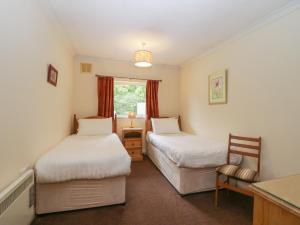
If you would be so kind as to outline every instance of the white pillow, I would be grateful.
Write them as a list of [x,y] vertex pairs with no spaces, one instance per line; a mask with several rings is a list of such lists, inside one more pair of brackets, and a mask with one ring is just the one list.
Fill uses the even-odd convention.
[[162,118],[154,119],[156,118],[151,118],[152,125],[153,131],[156,134],[169,134],[180,133],[180,131],[178,123],[178,119],[176,118]]
[[78,120],[79,126],[77,135],[84,136],[91,136],[107,134],[111,134],[112,132],[112,118],[106,118],[104,119],[80,119]]

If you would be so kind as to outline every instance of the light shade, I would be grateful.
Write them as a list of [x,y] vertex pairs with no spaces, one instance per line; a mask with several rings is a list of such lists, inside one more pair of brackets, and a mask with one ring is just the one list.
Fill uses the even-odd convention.
[[136,113],[134,112],[129,112],[128,114],[128,118],[131,119],[137,118],[136,117]]
[[152,52],[145,50],[139,50],[135,52],[134,61],[135,59],[135,66],[140,67],[151,67],[152,65]]

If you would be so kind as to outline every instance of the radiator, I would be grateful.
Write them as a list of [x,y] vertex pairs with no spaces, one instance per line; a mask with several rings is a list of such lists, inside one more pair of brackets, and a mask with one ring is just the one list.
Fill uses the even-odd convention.
[[28,170],[21,176],[6,188],[0,193],[0,225],[29,225],[32,221],[34,217],[34,195],[35,197],[34,188],[34,175],[33,170]]

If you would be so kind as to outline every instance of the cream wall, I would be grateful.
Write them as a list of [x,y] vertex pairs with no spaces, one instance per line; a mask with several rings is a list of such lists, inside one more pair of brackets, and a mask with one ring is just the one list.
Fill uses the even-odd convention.
[[[160,79],[164,80],[159,84],[159,103],[160,115],[173,116],[178,115],[179,107],[179,72],[178,67],[162,65],[155,65],[149,69],[143,69],[135,67],[132,62],[110,60],[81,56],[77,56],[75,60],[76,69],[75,74],[75,93],[74,97],[75,113],[80,117],[95,115],[97,114],[97,80],[94,74],[113,76],[118,76],[149,79]],[[80,62],[88,62],[93,64],[93,70],[91,74],[80,74]],[[127,119],[118,119],[118,126],[119,134],[122,127],[128,127],[131,122]],[[134,122],[136,126],[144,128],[145,123],[145,119],[136,119]]]
[[[267,179],[300,173],[300,147],[299,143],[300,133],[300,103],[299,99],[300,69],[300,9],[263,26],[217,49],[204,57],[192,61],[181,67],[180,86],[180,110],[183,117],[183,125],[185,130],[227,142],[228,133],[249,136],[262,136],[263,141],[262,152],[262,178]],[[208,105],[208,74],[224,68],[228,69],[228,104],[220,105]]]
[[[0,81],[0,99],[1,105],[0,116],[1,120],[0,141],[0,191],[17,177],[25,169],[32,166],[36,159],[64,137],[69,134],[73,110],[73,103],[72,99],[73,89],[73,73],[74,63],[73,52],[61,34],[58,27],[55,22],[38,2],[33,0],[26,1],[20,0],[0,1],[0,25],[1,29],[0,44],[0,66],[1,70]],[[47,64],[52,63],[59,71],[58,83],[57,88],[47,83]]]

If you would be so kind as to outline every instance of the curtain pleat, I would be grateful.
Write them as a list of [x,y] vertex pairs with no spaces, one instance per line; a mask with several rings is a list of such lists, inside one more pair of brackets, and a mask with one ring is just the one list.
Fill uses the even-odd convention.
[[159,117],[159,113],[158,98],[158,93],[159,81],[153,80],[147,80],[146,89],[146,109],[147,117],[150,118],[154,118]]
[[114,78],[112,77],[107,77],[99,76],[98,79],[98,116],[107,117],[113,117],[114,115]]

